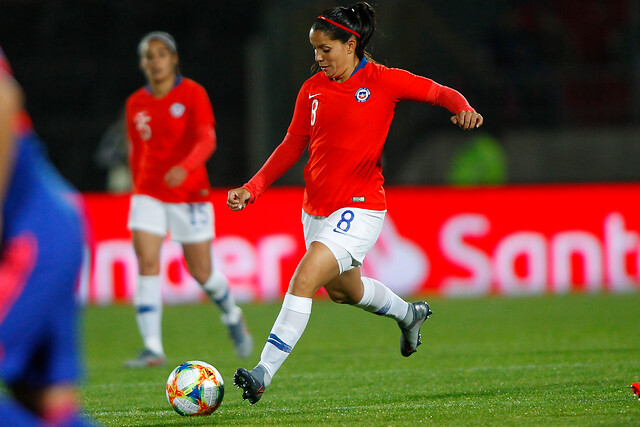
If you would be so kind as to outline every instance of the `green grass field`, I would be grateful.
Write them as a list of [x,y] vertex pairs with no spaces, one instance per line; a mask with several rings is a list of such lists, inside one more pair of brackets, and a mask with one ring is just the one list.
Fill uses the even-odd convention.
[[[232,383],[233,372],[239,367],[253,368],[281,304],[254,304],[243,306],[256,342],[256,352],[248,362],[237,359],[215,308],[209,305],[165,306],[163,326],[169,366],[138,370],[125,369],[121,363],[138,352],[140,345],[132,306],[89,307],[84,314],[87,375],[83,387],[85,411],[107,426],[232,425],[401,425],[428,423],[436,425],[640,425],[640,403],[629,390],[630,383],[640,380],[640,295],[577,295],[557,297],[457,299],[429,299],[435,313],[422,329],[424,344],[408,359],[399,354],[399,331],[394,321],[324,300],[315,301],[307,330],[259,403],[250,407]],[[216,413],[207,417],[181,417],[166,403],[164,382],[175,365],[194,358],[214,364],[226,380],[225,399]]]

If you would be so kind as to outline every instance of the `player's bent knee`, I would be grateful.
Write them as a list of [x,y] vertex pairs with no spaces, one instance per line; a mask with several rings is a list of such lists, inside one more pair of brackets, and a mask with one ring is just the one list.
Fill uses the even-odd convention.
[[290,283],[289,288],[289,293],[298,296],[307,297],[312,298],[318,288],[316,284],[308,275],[304,274],[295,274]]

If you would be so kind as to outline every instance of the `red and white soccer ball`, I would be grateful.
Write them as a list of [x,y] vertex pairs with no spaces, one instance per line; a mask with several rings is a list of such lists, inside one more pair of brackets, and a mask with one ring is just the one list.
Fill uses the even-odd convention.
[[214,412],[222,402],[224,394],[224,382],[222,377],[215,367],[203,361],[188,361],[175,368],[168,377],[166,388],[166,396],[173,409],[181,415],[186,416],[208,415]]

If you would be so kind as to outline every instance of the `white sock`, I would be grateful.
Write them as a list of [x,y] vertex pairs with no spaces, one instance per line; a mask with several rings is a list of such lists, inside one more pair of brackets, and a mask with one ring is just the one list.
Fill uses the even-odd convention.
[[137,285],[136,293],[134,299],[134,304],[136,311],[136,318],[138,326],[145,348],[159,354],[164,354],[162,342],[161,330],[162,312],[162,302],[159,276],[145,276],[139,275]]
[[208,280],[202,286],[209,299],[219,307],[223,313],[222,317],[224,324],[235,324],[240,320],[242,313],[241,309],[236,305],[234,297],[230,290],[227,278],[221,273],[216,270],[214,270]]
[[407,316],[412,313],[409,309],[409,304],[397,295],[382,283],[374,279],[366,277],[361,277],[364,289],[363,296],[361,300],[355,305],[375,314],[393,318],[398,322],[405,324],[409,324],[412,319],[407,319]]
[[264,378],[266,387],[270,384],[272,378],[295,346],[305,329],[310,316],[312,304],[312,299],[297,296],[287,293],[284,298],[281,310],[273,326],[266,344],[261,354],[261,358],[259,364],[266,370],[266,374]]

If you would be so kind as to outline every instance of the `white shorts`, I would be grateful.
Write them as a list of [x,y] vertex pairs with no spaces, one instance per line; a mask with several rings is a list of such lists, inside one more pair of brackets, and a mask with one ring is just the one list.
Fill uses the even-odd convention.
[[212,240],[214,236],[214,218],[213,207],[210,202],[190,203],[165,203],[148,195],[133,195],[131,199],[128,223],[129,230],[139,230],[162,236],[170,233],[172,240],[182,243],[194,243]]
[[385,217],[386,211],[377,211],[350,207],[337,210],[327,217],[312,216],[303,211],[302,218],[305,242],[307,247],[314,241],[322,242],[330,249],[338,261],[341,273],[355,267],[361,266],[367,252],[373,247],[381,232]]

